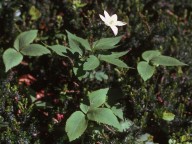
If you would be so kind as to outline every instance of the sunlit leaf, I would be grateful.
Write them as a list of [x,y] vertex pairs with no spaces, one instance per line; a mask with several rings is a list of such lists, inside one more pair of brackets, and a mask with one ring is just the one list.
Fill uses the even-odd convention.
[[90,110],[89,110],[87,114],[88,119],[93,121],[97,121],[96,122],[105,124],[110,125],[118,129],[119,131],[121,128],[121,126],[118,120],[117,121],[117,117],[113,114],[112,110],[111,110],[107,108],[94,108]]
[[109,88],[104,88],[106,89],[100,89],[92,92],[88,94],[90,103],[91,108],[92,107],[98,107],[105,103],[106,99],[107,99],[107,95]]
[[171,121],[174,120],[175,116],[173,113],[165,111],[166,112],[163,112],[162,120],[163,119],[167,121]]
[[77,111],[75,112],[68,118],[66,123],[65,130],[67,133],[69,140],[70,141],[72,141],[78,138],[83,134],[87,127],[88,122],[85,118],[85,116],[81,111]]
[[82,103],[80,105],[80,109],[86,114],[88,111],[90,107]]

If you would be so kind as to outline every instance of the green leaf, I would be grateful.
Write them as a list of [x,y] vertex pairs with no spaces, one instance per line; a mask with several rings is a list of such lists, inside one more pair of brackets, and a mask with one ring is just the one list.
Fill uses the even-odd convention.
[[116,108],[114,105],[111,109],[116,116],[122,120],[123,120],[123,110],[120,108]]
[[146,51],[142,54],[142,58],[148,62],[153,58],[161,55],[161,53],[159,51],[155,50],[148,50],[150,51]]
[[153,57],[155,58],[151,59],[151,62],[156,65],[171,66],[182,66],[187,65],[185,63],[181,62],[178,60],[174,58],[167,56],[160,55],[162,56]]
[[89,43],[87,39],[84,39],[77,36],[73,34],[66,30],[68,36],[69,42],[70,47],[73,49],[78,49],[76,50],[80,51],[79,48],[80,50],[79,44],[85,48],[87,50],[91,51],[91,48]]
[[167,121],[171,121],[174,120],[175,116],[173,113],[167,112],[165,112],[167,111],[163,112],[162,120],[163,119]]
[[66,123],[65,130],[67,133],[69,140],[70,141],[72,141],[78,138],[83,134],[87,127],[88,123],[88,122],[85,118],[85,116],[81,111],[77,111],[75,112],[68,118]]
[[97,121],[96,122],[105,124],[110,125],[118,129],[119,131],[121,128],[121,126],[118,120],[117,121],[117,117],[113,114],[112,110],[111,110],[107,108],[94,108],[90,110],[89,110],[87,114],[88,119],[93,121]]
[[86,4],[87,6],[87,3],[83,3],[79,0],[74,0],[73,3],[73,4],[75,7],[76,8],[80,8],[85,6]]
[[99,66],[100,62],[96,56],[92,55],[90,55],[87,59],[87,60],[83,65],[83,70],[93,70],[97,68]]
[[107,80],[108,78],[108,74],[107,76],[104,72],[100,71],[98,71],[95,73],[95,77],[98,81]]
[[146,62],[144,61],[142,61],[138,63],[137,68],[138,72],[144,81],[149,80],[147,79],[151,78],[155,71],[155,67],[150,65]]
[[44,102],[35,102],[37,103],[33,103],[38,107],[45,107],[46,105],[46,103]]
[[124,120],[120,122],[121,128],[120,132],[121,131],[122,132],[128,130],[133,124],[133,122],[131,120],[127,119]]
[[105,103],[107,98],[107,95],[109,88],[104,88],[106,89],[101,89],[94,91],[89,94],[88,95],[90,103],[90,106],[93,107],[98,107]]
[[76,76],[77,76],[79,80],[81,80],[87,76],[88,76],[88,72],[84,70],[83,69],[83,65],[82,64],[77,62],[73,68],[73,72],[75,75]]
[[83,51],[82,50],[77,42],[69,38],[68,41],[69,41],[70,51],[73,53],[77,52],[78,54],[82,56],[83,55]]
[[21,53],[20,53],[14,49],[12,48],[10,48],[6,50],[3,54],[3,61],[5,65],[6,69],[5,71],[7,72],[8,70],[18,65],[19,65],[23,58],[23,54],[22,56]]
[[18,35],[14,42],[14,48],[19,51],[30,44],[31,43],[32,43],[37,36],[37,32],[39,31],[36,30],[31,30],[23,32],[22,33]]
[[115,65],[119,67],[126,68],[130,68],[127,66],[128,65],[124,63],[124,62],[117,58],[113,57],[113,55],[99,55],[99,59],[109,63]]
[[80,109],[86,114],[88,111],[90,107],[82,103],[80,105]]
[[31,6],[30,10],[29,11],[29,15],[31,16],[31,20],[37,20],[41,17],[41,13],[35,6]]
[[49,48],[57,54],[61,56],[65,56],[64,53],[67,53],[67,49],[70,49],[66,47],[61,45],[52,45],[54,46],[49,46]]
[[118,58],[127,54],[129,51],[124,51],[122,52],[112,52],[110,56],[111,57]]
[[26,47],[21,50],[21,53],[28,56],[40,56],[45,54],[49,54],[50,52],[47,48],[39,44],[30,44],[30,45]]
[[104,38],[101,39],[93,43],[93,48],[96,50],[102,49],[103,50],[112,49],[116,47],[115,45],[119,43],[122,37],[123,36],[117,36],[119,37]]

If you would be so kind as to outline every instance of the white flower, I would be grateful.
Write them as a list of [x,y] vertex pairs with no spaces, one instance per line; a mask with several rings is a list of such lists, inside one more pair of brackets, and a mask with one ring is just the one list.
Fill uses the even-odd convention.
[[16,10],[14,14],[16,16],[14,17],[19,17],[21,15],[21,11],[20,10]]
[[105,11],[104,12],[104,16],[103,16],[99,14],[99,15],[102,20],[102,22],[103,20],[105,24],[111,28],[115,36],[117,35],[118,31],[117,25],[118,26],[122,26],[127,24],[127,23],[120,21],[117,20],[117,15],[115,14],[111,16]]

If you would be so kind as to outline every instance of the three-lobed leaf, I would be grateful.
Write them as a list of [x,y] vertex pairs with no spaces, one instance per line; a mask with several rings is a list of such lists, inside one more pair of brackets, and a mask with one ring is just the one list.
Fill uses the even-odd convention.
[[149,80],[147,79],[151,78],[155,71],[155,67],[150,65],[146,62],[144,61],[142,61],[138,63],[137,68],[138,72],[144,81]]
[[27,46],[34,41],[34,40],[37,36],[37,32],[39,31],[35,30],[30,30],[28,31],[27,31],[20,33],[17,37],[14,42],[14,48],[18,51],[19,51]]
[[78,138],[83,134],[87,127],[88,123],[89,122],[85,119],[85,115],[80,111],[77,111],[73,113],[68,119],[66,123],[65,130],[67,133],[69,140],[70,141],[72,141]]
[[94,108],[90,110],[89,110],[87,114],[88,119],[96,122],[105,124],[110,125],[118,129],[119,131],[121,128],[121,126],[117,118],[113,113],[112,110],[111,110],[107,108]]
[[94,55],[90,55],[87,59],[86,61],[83,65],[83,70],[92,70],[96,69],[99,65],[100,63],[99,59],[95,56]]
[[94,91],[89,94],[88,95],[90,103],[90,106],[93,107],[98,107],[105,103],[107,98],[107,95],[109,88],[104,88],[106,89],[101,89]]
[[12,48],[8,48],[3,54],[3,61],[5,65],[6,70],[5,70],[6,72],[10,69],[18,65],[22,61],[23,57],[20,52],[19,52]]
[[30,45],[22,49],[21,52],[23,55],[32,56],[40,56],[45,54],[49,54],[50,52],[47,48],[39,44],[30,44]]

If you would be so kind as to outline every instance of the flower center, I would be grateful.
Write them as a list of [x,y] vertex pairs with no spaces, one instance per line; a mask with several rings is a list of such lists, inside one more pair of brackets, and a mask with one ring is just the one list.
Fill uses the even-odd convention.
[[115,21],[114,20],[110,20],[109,23],[110,25],[114,25],[115,23]]

